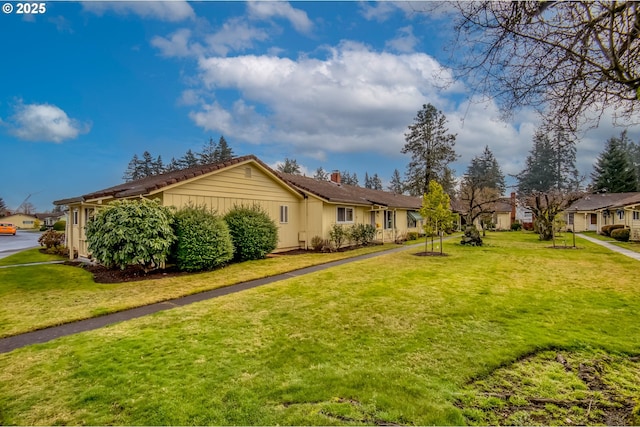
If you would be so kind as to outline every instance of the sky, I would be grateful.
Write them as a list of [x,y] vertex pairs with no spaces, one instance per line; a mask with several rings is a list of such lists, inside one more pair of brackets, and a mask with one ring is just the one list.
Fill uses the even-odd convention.
[[[286,158],[295,159],[308,176],[318,168],[355,172],[363,185],[365,172],[378,174],[387,185],[395,168],[404,174],[410,156],[401,153],[407,129],[423,105],[431,103],[447,116],[449,132],[457,135],[455,149],[460,158],[451,166],[460,177],[471,160],[489,146],[506,176],[521,171],[540,119],[532,110],[519,110],[505,123],[493,101],[480,102],[464,81],[455,80],[446,66],[454,52],[448,51],[453,36],[451,19],[420,2],[274,2],[190,2],[180,1],[44,2],[37,13],[18,13],[19,3],[8,1],[0,15],[0,35],[3,41],[0,80],[0,183],[0,196],[11,210],[27,200],[40,212],[53,209],[52,201],[72,197],[120,184],[130,158],[148,151],[168,163],[172,157],[180,158],[189,149],[198,153],[209,140],[224,137],[236,155],[253,154],[274,168]],[[622,131],[605,116],[597,128],[581,133],[577,147],[579,171],[587,177],[606,140]],[[640,126],[627,129],[632,141],[640,142]]]

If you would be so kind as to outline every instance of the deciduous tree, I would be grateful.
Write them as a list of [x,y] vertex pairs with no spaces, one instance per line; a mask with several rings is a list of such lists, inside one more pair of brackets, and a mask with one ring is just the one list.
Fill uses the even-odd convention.
[[[564,130],[576,130],[583,120],[590,120],[595,126],[605,109],[612,108],[626,117],[632,117],[640,107],[640,3],[633,1],[532,1],[511,2],[493,1],[457,2],[456,42],[452,44],[452,58],[457,76],[465,79],[475,89],[496,99],[503,112],[510,114],[520,107],[531,106],[544,113],[549,122]],[[585,112],[594,107],[601,114],[586,119]]]
[[[429,191],[423,195],[423,201],[420,213],[425,221],[424,228],[427,235],[431,235],[432,251],[433,253],[433,236],[437,234],[440,239],[440,252],[442,255],[442,233],[446,230],[452,228],[453,224],[454,216],[451,210],[449,196],[443,190],[442,186],[434,180],[429,181]],[[427,241],[425,238],[425,253],[427,250]]]

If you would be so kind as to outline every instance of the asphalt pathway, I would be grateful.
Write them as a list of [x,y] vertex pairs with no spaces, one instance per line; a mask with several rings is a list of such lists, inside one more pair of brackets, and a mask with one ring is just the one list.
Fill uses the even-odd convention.
[[[0,339],[0,353],[6,353],[19,348],[34,344],[43,343],[65,336],[96,329],[112,324],[137,318],[173,308],[185,306],[194,303],[223,296],[291,278],[300,276],[345,264],[384,255],[422,247],[416,244],[363,255],[305,268],[269,277],[254,280],[165,301],[113,313],[97,317],[59,325]],[[460,236],[453,236],[446,239],[455,238]]]

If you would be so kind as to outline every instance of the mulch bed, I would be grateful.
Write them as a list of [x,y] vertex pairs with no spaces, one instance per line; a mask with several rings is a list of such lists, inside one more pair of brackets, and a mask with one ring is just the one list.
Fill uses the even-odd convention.
[[415,253],[412,255],[419,256],[449,256],[449,255],[445,253],[435,252],[427,251],[429,252],[423,252]]

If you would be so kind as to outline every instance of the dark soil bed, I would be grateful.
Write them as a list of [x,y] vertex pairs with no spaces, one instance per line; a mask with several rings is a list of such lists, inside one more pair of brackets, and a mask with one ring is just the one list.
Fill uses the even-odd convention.
[[419,256],[447,256],[449,255],[445,253],[435,252],[427,251],[429,252],[423,252],[415,253],[412,255]]

